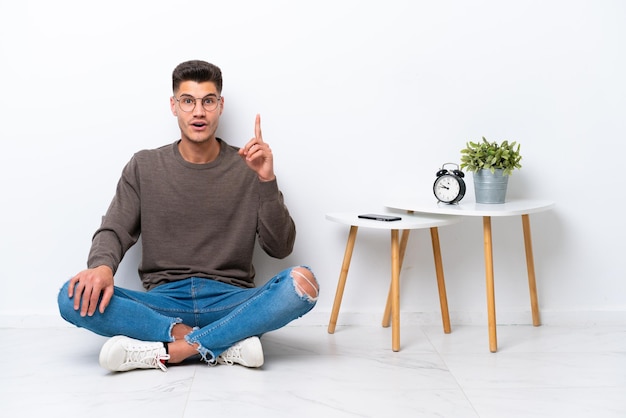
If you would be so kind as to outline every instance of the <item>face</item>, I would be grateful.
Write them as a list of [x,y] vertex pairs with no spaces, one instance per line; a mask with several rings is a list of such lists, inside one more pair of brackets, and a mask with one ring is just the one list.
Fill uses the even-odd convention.
[[[221,98],[213,82],[206,82],[198,83],[194,81],[185,81],[180,84],[178,91],[175,92],[175,97],[170,98],[170,102],[172,113],[177,117],[179,126],[181,131],[181,137],[182,141],[187,141],[198,144],[207,143],[214,140],[216,132],[223,109],[223,98]],[[185,98],[189,101],[196,99],[211,98],[218,101],[217,107],[211,111],[207,111],[203,106],[203,100],[196,100],[193,110],[185,111],[181,108],[181,102],[175,99],[181,100]]]

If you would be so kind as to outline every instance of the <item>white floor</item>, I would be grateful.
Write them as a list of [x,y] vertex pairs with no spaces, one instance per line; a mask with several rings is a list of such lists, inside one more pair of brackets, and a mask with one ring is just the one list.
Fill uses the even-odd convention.
[[0,371],[0,414],[4,417],[293,417],[482,417],[508,418],[517,417],[626,417],[626,330],[622,327],[566,327],[498,326],[499,352],[489,353],[486,326],[453,326],[452,334],[444,335],[440,327],[402,326],[402,351],[395,353],[391,351],[390,329],[373,326],[338,326],[336,334],[330,336],[322,326],[290,326],[262,337],[266,362],[262,369],[247,369],[240,366],[206,366],[197,363],[170,367],[166,373],[156,370],[141,370],[114,374],[101,369],[97,360],[100,346],[105,340],[86,331],[72,328],[18,329],[0,329]]

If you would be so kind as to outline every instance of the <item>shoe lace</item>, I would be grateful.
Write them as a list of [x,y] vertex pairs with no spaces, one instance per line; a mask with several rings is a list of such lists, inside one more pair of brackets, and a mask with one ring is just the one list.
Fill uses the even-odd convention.
[[159,368],[163,371],[168,370],[164,363],[171,358],[168,354],[162,354],[160,348],[148,348],[140,346],[132,346],[127,349],[128,354],[126,359],[125,364],[138,365],[147,365],[153,368]]
[[228,365],[233,365],[235,362],[235,360],[239,360],[242,358],[241,353],[241,344],[236,344],[232,346],[226,351],[219,356],[218,355],[218,359],[222,360],[222,362]]

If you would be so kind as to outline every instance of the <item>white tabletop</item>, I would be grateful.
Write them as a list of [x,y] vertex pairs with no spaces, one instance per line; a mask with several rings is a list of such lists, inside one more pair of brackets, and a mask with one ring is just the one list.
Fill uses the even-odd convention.
[[421,214],[417,215],[411,214],[385,213],[380,214],[395,215],[403,218],[398,221],[382,221],[358,218],[359,213],[330,213],[326,215],[326,219],[335,222],[347,225],[354,226],[389,230],[396,229],[400,230],[411,229],[418,229],[445,226],[459,222],[460,219],[457,217],[441,215],[425,215]]
[[551,209],[554,205],[554,202],[547,200],[519,199],[511,199],[501,204],[479,204],[471,200],[463,200],[458,204],[449,204],[439,203],[435,198],[425,199],[403,198],[399,198],[388,202],[384,205],[389,208],[432,214],[457,215],[464,216],[494,216],[492,217],[521,215],[539,212]]

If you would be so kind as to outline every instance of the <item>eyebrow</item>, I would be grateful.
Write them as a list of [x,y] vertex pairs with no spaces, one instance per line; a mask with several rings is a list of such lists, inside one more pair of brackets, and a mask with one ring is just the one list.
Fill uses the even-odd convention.
[[[218,98],[218,95],[214,93],[209,93],[211,94],[207,94],[207,95],[200,98],[198,99],[203,99],[211,97],[216,98]],[[184,93],[179,96],[181,97],[189,97],[197,99],[199,98],[196,98],[190,94],[189,94]]]

